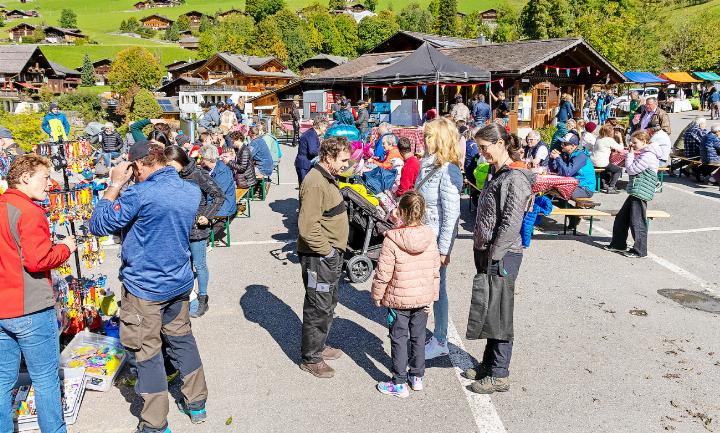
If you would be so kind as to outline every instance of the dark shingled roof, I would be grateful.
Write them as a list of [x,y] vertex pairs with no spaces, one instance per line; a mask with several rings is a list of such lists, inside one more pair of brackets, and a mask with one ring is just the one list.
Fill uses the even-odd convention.
[[463,46],[473,46],[478,44],[477,39],[471,39],[443,36],[418,32],[406,31],[402,31],[400,32],[426,42],[437,48],[447,48]]
[[34,52],[38,49],[37,45],[0,45],[0,73],[7,74],[19,73],[31,58]]

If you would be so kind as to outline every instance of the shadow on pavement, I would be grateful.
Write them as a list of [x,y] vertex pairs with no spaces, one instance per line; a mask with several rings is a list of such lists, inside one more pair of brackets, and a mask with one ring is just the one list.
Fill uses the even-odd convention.
[[379,381],[388,380],[388,374],[380,370],[373,361],[373,359],[381,364],[390,372],[392,362],[390,356],[385,352],[382,340],[367,330],[356,323],[350,320],[342,318],[336,318],[333,322],[332,328],[329,337],[329,344],[340,349],[346,354],[374,380]]
[[276,233],[271,236],[273,239],[286,242],[282,247],[270,251],[270,253],[276,260],[284,262],[283,264],[288,261],[295,264],[299,264],[299,259],[296,253],[296,245],[295,241],[298,235],[297,222],[298,215],[297,211],[299,203],[298,199],[294,198],[286,198],[288,199],[276,200],[270,203],[269,206],[272,211],[283,215],[283,224],[286,230],[284,233]]
[[289,359],[296,364],[300,364],[301,325],[301,321],[292,309],[284,302],[268,290],[267,286],[259,285],[248,285],[239,302],[246,320],[256,323],[265,329],[277,343]]
[[339,289],[339,303],[360,315],[383,326],[386,325],[385,313],[386,307],[379,308],[374,306],[372,301],[370,292],[366,290],[360,290],[351,284],[346,282],[341,281]]
[[720,193],[711,192],[707,191],[695,191],[695,194],[708,197],[716,198],[720,198]]

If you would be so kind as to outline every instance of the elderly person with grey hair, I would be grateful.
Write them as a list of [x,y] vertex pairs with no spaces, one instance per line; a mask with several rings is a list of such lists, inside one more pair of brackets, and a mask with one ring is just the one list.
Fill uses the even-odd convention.
[[667,112],[662,109],[658,105],[658,100],[655,96],[646,98],[644,105],[640,106],[633,118],[632,122],[632,132],[639,130],[646,130],[651,127],[655,130],[663,129],[669,136],[671,132],[670,120]]
[[217,147],[213,145],[204,145],[200,150],[201,166],[209,171],[211,177],[223,192],[225,199],[222,206],[215,216],[224,217],[233,217],[237,211],[237,205],[235,195],[235,183],[232,172],[228,166],[221,160]]
[[298,179],[298,185],[301,185],[305,177],[312,167],[312,160],[319,156],[319,151],[321,138],[327,130],[329,122],[326,117],[316,117],[313,121],[313,127],[309,129],[300,136],[299,142],[298,153],[294,163]]
[[392,125],[386,122],[382,122],[378,127],[378,137],[374,144],[374,155],[376,159],[381,160],[385,160],[385,150],[383,144],[385,137],[393,135],[392,130]]
[[548,163],[549,150],[547,144],[543,142],[540,133],[536,130],[531,130],[527,135],[525,139],[526,144],[524,147],[524,157],[530,168],[535,168],[546,167]]

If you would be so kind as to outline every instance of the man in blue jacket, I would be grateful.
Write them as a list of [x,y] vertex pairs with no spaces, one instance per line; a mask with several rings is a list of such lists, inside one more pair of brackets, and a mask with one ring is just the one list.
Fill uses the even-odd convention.
[[[167,166],[162,146],[142,141],[134,143],[129,152],[129,162],[120,163],[111,173],[111,182],[95,209],[90,221],[90,231],[96,236],[105,236],[120,232],[122,239],[120,276],[122,295],[120,315],[121,324],[120,333],[122,344],[136,356],[138,379],[135,389],[144,401],[136,433],[170,433],[167,421],[169,407],[166,376],[161,348],[164,341],[175,365],[183,376],[182,393],[185,399],[178,404],[194,423],[203,422],[207,417],[205,406],[207,391],[202,363],[191,328],[189,314],[189,293],[193,286],[193,274],[190,260],[189,235],[194,224],[201,197],[198,185],[182,180],[174,168]],[[120,189],[134,176],[136,183],[125,190],[119,199]]]
[[198,130],[200,133],[209,131],[211,129],[219,127],[220,123],[220,115],[216,105],[212,103],[205,102],[200,105],[204,113],[198,122]]
[[476,127],[483,127],[491,118],[491,109],[490,105],[485,102],[485,94],[478,94],[476,103],[473,106],[472,113]]
[[[572,199],[592,197],[596,189],[596,183],[594,167],[589,157],[587,150],[579,149],[579,139],[577,134],[569,133],[559,140],[562,147],[562,153],[556,149],[552,150],[549,156],[549,170],[561,176],[572,177],[577,178],[580,182],[572,194]],[[579,222],[579,217],[569,217],[569,228],[574,229]]]
[[234,178],[231,170],[220,158],[218,150],[214,145],[205,145],[200,149],[201,165],[210,172],[211,177],[223,192],[225,199],[220,209],[215,216],[234,216],[237,212],[237,208],[235,186]]
[[320,139],[325,133],[328,127],[328,120],[324,117],[316,117],[313,121],[313,126],[300,136],[298,151],[294,164],[298,178],[298,185],[301,185],[305,177],[312,167],[312,160],[319,156]]
[[49,110],[44,117],[41,126],[44,132],[47,133],[52,142],[57,142],[61,139],[66,142],[70,133],[70,125],[65,115],[59,111],[58,105],[54,102],[49,105]]
[[274,163],[272,156],[266,142],[265,141],[262,136],[263,132],[262,126],[259,124],[249,128],[250,146],[252,153],[252,159],[255,166],[256,174],[267,178],[271,176],[273,171]]

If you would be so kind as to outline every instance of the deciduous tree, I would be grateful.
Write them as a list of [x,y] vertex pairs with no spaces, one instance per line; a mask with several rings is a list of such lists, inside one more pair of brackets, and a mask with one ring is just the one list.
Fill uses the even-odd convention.
[[159,104],[150,91],[146,89],[142,89],[137,92],[133,99],[132,108],[132,116],[134,120],[149,118],[157,118],[161,116],[163,112]]
[[59,26],[63,28],[77,28],[77,14],[71,9],[65,8],[67,9],[62,9],[61,14],[59,21]]
[[433,30],[434,18],[431,12],[421,7],[419,3],[414,2],[409,4],[401,10],[398,16],[398,22],[402,30],[413,31],[425,33],[431,33]]
[[163,75],[163,70],[159,63],[157,58],[148,50],[142,47],[134,46],[123,50],[118,53],[113,61],[108,77],[114,91],[120,93],[124,93],[134,85],[144,89],[153,89],[158,86]]
[[366,52],[378,45],[400,30],[396,17],[391,11],[383,10],[377,16],[367,17],[362,19],[358,26],[358,37],[360,42],[359,51]]
[[520,17],[520,21],[524,35],[531,39],[542,39],[566,37],[572,32],[573,28],[572,16],[570,6],[567,0],[529,0],[523,9]]

